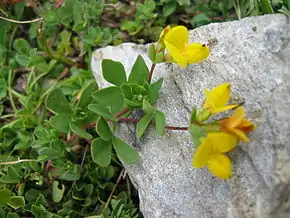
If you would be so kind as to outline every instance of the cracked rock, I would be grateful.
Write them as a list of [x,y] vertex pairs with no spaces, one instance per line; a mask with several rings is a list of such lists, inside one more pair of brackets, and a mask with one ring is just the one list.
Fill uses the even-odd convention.
[[[131,179],[139,193],[141,211],[145,218],[202,218],[221,217],[248,218],[289,217],[290,209],[290,93],[290,22],[284,15],[270,15],[246,18],[239,21],[212,24],[190,31],[190,42],[202,42],[215,41],[208,59],[199,64],[191,65],[184,70],[175,64],[158,64],[155,70],[153,81],[163,76],[164,83],[156,106],[166,114],[167,125],[188,126],[190,111],[193,105],[200,105],[203,100],[203,88],[211,88],[222,83],[228,82],[232,83],[232,97],[245,99],[246,114],[258,127],[250,136],[251,143],[240,143],[237,148],[230,154],[233,161],[233,176],[231,180],[226,181],[213,177],[206,168],[202,169],[196,169],[192,167],[191,162],[192,156],[195,151],[188,132],[176,131],[166,131],[165,135],[161,137],[157,135],[152,127],[141,140],[135,140],[135,124],[122,124],[117,133],[122,138],[135,146],[140,155],[140,160],[135,164],[126,168]],[[113,47],[109,46],[95,51],[92,60],[92,67],[96,79],[101,88],[109,84],[103,80],[100,68],[101,60],[105,58],[121,61],[128,73],[139,54],[143,56],[150,68],[151,64],[146,54],[148,46],[126,43],[119,46]]]

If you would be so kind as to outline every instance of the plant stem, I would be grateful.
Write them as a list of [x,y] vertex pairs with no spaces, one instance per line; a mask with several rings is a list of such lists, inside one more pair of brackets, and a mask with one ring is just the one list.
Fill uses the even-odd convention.
[[62,55],[57,53],[58,52],[53,51],[45,38],[43,32],[43,25],[42,20],[41,20],[38,32],[38,37],[41,44],[45,53],[52,59],[54,59],[58,61],[62,62],[68,65],[75,66],[77,64],[76,61],[70,59]]
[[26,162],[37,162],[37,160],[35,159],[23,159],[15,161],[4,162],[0,162],[0,165],[10,165]]
[[151,82],[154,70],[156,66],[156,65],[157,64],[153,63],[150,70],[148,79],[149,85]]
[[125,108],[114,115],[116,116],[114,117],[118,117],[117,118],[121,116],[130,110],[128,109],[130,108]]
[[7,18],[0,16],[0,19],[10,22],[20,24],[27,24],[37,22],[42,20],[44,18],[41,18],[43,17],[32,20],[26,21],[19,21]]
[[[120,122],[135,123],[139,122],[140,121],[139,119],[129,118],[119,118],[118,121]],[[172,130],[181,130],[185,131],[188,130],[188,127],[181,127],[169,126],[165,126],[165,129]],[[155,125],[154,121],[153,123],[152,121],[152,125]]]
[[[101,214],[103,214],[105,210],[108,206],[113,195],[118,185],[121,180],[123,173],[124,175],[125,169],[123,168],[119,175],[115,185],[113,188],[113,189],[110,194],[108,200],[107,198],[106,204],[105,204],[103,209],[102,210]],[[98,208],[95,208],[95,212],[96,210]]]
[[10,71],[9,70],[8,79],[8,86],[9,84],[8,88],[8,92],[10,103],[15,113],[17,112],[17,110],[12,94],[12,88],[13,90],[12,86],[13,82],[12,81],[12,76],[13,78],[12,73],[14,72]]

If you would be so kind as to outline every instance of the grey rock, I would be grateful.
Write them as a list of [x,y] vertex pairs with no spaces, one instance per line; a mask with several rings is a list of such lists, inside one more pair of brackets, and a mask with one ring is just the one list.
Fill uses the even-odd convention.
[[[274,217],[290,217],[290,77],[290,22],[284,15],[270,15],[266,16],[253,17],[231,22],[212,24],[190,31],[190,41],[195,42],[217,41],[212,47],[210,57],[202,63],[188,66],[185,70],[174,64],[163,64],[157,65],[154,75],[154,81],[163,76],[164,82],[160,96],[156,106],[166,113],[167,124],[177,126],[188,126],[190,111],[193,105],[200,105],[204,99],[203,88],[211,88],[225,82],[231,82],[233,97],[237,99],[245,99],[246,103],[247,116],[259,126],[250,136],[251,143],[241,143],[231,154],[233,162],[233,177],[229,182],[213,177],[206,168],[202,169],[194,169],[191,164],[192,156],[195,151],[188,132],[176,131],[167,131],[163,137],[156,135],[154,128],[150,129],[140,141],[135,139],[135,124],[121,124],[118,132],[119,136],[136,147],[140,155],[140,161],[132,166],[126,166],[127,171],[139,193],[141,210],[145,218],[193,218],[230,217],[241,218],[257,217],[261,218]],[[92,68],[97,81],[102,88],[108,85],[101,76],[100,64],[103,57],[121,61],[128,73],[138,54],[144,56],[149,68],[151,64],[146,54],[148,46],[129,44],[123,44],[119,46],[103,48],[95,51],[92,60]]]

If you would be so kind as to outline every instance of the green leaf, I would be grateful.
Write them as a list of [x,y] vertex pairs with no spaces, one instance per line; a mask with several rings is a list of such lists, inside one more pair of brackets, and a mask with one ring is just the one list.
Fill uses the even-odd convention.
[[30,58],[28,56],[19,54],[20,55],[16,55],[15,57],[15,61],[16,59],[17,63],[23,66],[28,66],[30,62]]
[[16,51],[20,54],[22,54],[28,56],[30,51],[31,47],[29,43],[29,42],[22,38],[16,38],[13,43],[13,46]]
[[100,117],[97,122],[96,126],[96,130],[97,132],[103,140],[107,141],[112,139],[113,135],[113,134],[107,122],[103,117]]
[[136,150],[126,143],[120,139],[116,137],[114,137],[113,140],[113,146],[119,159],[124,163],[128,165],[132,164],[138,160],[139,156]]
[[75,164],[75,165],[67,170],[61,170],[58,172],[56,172],[60,174],[59,179],[69,181],[75,181],[80,179],[80,166]]
[[3,113],[4,111],[4,107],[1,103],[0,105],[0,117]]
[[180,4],[178,5],[185,6],[189,6],[190,4],[190,0],[178,0],[176,1]]
[[103,106],[110,108],[110,111],[114,114],[118,112],[122,109],[124,108],[124,97],[120,88],[118,87],[106,87],[108,88],[101,89],[93,93],[92,96],[97,102]]
[[148,49],[148,55],[151,61],[154,62],[155,60],[156,51],[155,50],[155,45],[153,44],[151,44]]
[[0,192],[0,197],[1,195],[0,200],[0,207],[2,206],[6,206],[6,204],[10,198],[11,196],[11,191],[7,189],[1,189]]
[[8,212],[6,218],[19,218],[18,214],[16,213]]
[[79,136],[83,138],[90,139],[92,139],[92,135],[88,133],[81,127],[79,123],[75,121],[71,121],[70,123],[69,121],[69,125],[72,131]]
[[190,120],[190,124],[192,124],[196,123],[197,117],[197,107],[195,106],[193,106],[191,113]]
[[90,102],[91,104],[92,98],[92,93],[98,89],[98,86],[94,79],[88,83],[86,85],[81,91],[80,94],[80,98],[78,102],[77,107],[84,108],[86,108],[87,107]]
[[148,101],[144,99],[143,102],[143,106],[142,107],[146,114],[151,114],[152,115],[155,109]]
[[49,140],[49,136],[50,137],[49,133],[46,129],[39,127],[35,129],[34,134],[38,139],[47,140]]
[[132,83],[136,83],[142,85],[148,80],[149,75],[149,71],[145,62],[142,56],[140,55],[139,55],[136,60],[132,68],[131,72],[129,76],[128,82]]
[[94,162],[103,167],[105,167],[109,165],[111,161],[112,143],[112,141],[106,141],[100,138],[99,138],[92,140],[91,149],[91,155]]
[[[43,215],[46,211],[46,210],[43,206],[43,205],[38,206],[33,204],[31,207],[31,212],[34,216],[35,214],[35,217],[42,217]],[[47,218],[49,217],[44,217]]]
[[165,17],[167,17],[170,16],[175,11],[177,6],[176,1],[172,1],[168,3],[163,7],[163,11],[162,15]]
[[146,114],[146,115],[142,117],[142,118],[137,124],[136,131],[136,135],[138,139],[141,138],[142,134],[143,135],[151,121],[153,117],[153,114]]
[[102,70],[104,79],[114,85],[118,86],[122,84],[127,82],[126,73],[124,67],[121,62],[111,60],[109,59],[104,59],[102,62]]
[[64,133],[68,133],[69,129],[69,123],[71,119],[71,117],[67,115],[63,114],[56,114],[56,115],[51,117],[49,121],[50,121],[51,126],[55,128],[59,131]]
[[0,181],[4,182],[5,183],[20,183],[20,182],[22,178],[22,177],[16,170],[13,166],[8,166],[7,171],[8,172],[4,175],[2,177]]
[[274,14],[274,11],[272,6],[270,0],[260,0],[260,5],[261,9],[264,14]]
[[202,138],[206,137],[205,136],[205,132],[201,127],[197,125],[191,124],[189,127],[189,131],[191,135],[193,144],[194,144],[196,148],[200,145]]
[[8,88],[7,85],[6,80],[4,78],[0,78],[0,100],[1,100],[6,97]]
[[[285,6],[281,6],[283,7],[277,11],[281,13],[282,13],[287,16],[290,17],[290,9],[288,10]],[[289,4],[290,4],[290,0],[289,0]]]
[[7,203],[10,206],[14,209],[16,209],[23,208],[25,205],[25,200],[23,196],[12,196]]
[[0,207],[0,217],[6,217],[7,218],[9,216],[6,216],[6,212],[5,212],[3,207]]
[[55,180],[54,179],[52,186],[52,198],[55,203],[59,203],[63,197],[63,195],[65,191],[65,185],[62,184],[61,186],[61,190],[58,186],[59,186],[59,182]]
[[16,14],[16,19],[19,20],[20,20],[23,14],[25,6],[25,3],[23,2],[19,2],[15,4],[13,4],[13,9],[15,16]]
[[197,15],[192,18],[190,22],[193,26],[197,25],[198,26],[204,25],[210,23],[211,21],[211,20],[205,13],[201,13]]
[[165,114],[162,112],[157,110],[155,113],[155,123],[156,131],[159,135],[163,135],[165,130],[165,120],[166,122]]
[[94,189],[94,185],[92,184],[87,184],[84,189],[84,194],[87,196],[92,196]]
[[108,119],[114,121],[118,121],[118,120],[110,111],[110,110],[102,105],[98,104],[90,104],[88,107],[88,109],[95,113]]
[[46,107],[51,111],[57,114],[61,114],[70,115],[72,114],[72,110],[70,105],[67,100],[65,96],[60,89],[54,89],[48,96],[46,99]]
[[49,141],[49,145],[50,146],[46,147],[41,146],[38,150],[39,155],[39,159],[43,159],[41,158],[48,160],[48,159],[53,160],[57,159],[64,156],[66,152],[65,148],[65,144],[64,141],[57,139],[53,140],[51,140]]
[[159,52],[158,54],[157,52],[155,59],[155,63],[162,63],[164,60],[164,52]]
[[157,82],[150,84],[150,91],[149,95],[150,103],[153,104],[155,103],[159,95],[159,92],[163,83],[163,78],[159,79]]

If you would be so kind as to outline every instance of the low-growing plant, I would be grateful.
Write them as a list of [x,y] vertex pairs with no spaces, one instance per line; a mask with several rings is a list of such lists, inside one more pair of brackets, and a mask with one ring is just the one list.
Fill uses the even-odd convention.
[[[175,62],[182,67],[202,61],[210,55],[208,45],[198,43],[188,44],[188,32],[186,27],[182,26],[163,28],[166,23],[181,23],[189,27],[199,26],[210,22],[235,19],[234,9],[240,18],[246,16],[279,11],[289,15],[289,1],[274,1],[270,5],[265,1],[251,1],[250,5],[242,1],[203,1],[173,0],[151,1],[153,0],[123,2],[94,0],[66,0],[64,1],[41,1],[40,5],[32,1],[20,1],[16,4],[6,4],[12,1],[0,1],[5,4],[0,9],[0,151],[1,158],[0,167],[0,217],[117,217],[124,218],[138,217],[137,196],[124,172],[123,165],[129,165],[138,160],[138,154],[133,147],[115,135],[116,126],[121,122],[136,122],[136,137],[141,138],[149,127],[154,127],[159,135],[163,135],[165,131],[184,130],[191,134],[193,143],[197,149],[193,159],[193,166],[197,168],[207,166],[215,176],[225,179],[231,179],[231,161],[225,154],[235,147],[239,140],[248,141],[247,134],[256,127],[244,117],[244,108],[238,104],[227,105],[230,95],[230,84],[226,83],[205,92],[205,101],[199,108],[193,107],[189,125],[185,127],[167,126],[164,113],[154,106],[164,79],[151,83],[156,64]],[[122,63],[107,59],[102,61],[103,78],[112,85],[100,90],[89,68],[93,48],[118,43],[128,40],[142,42],[159,41],[149,47],[148,55],[153,63],[149,70],[142,56],[137,56],[130,73],[126,73]],[[216,113],[235,109],[232,115],[221,120],[209,121]],[[130,114],[137,109],[143,113],[139,120],[131,118]]]

